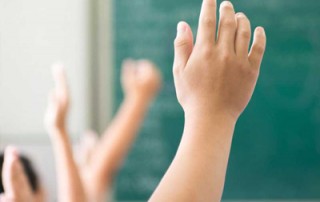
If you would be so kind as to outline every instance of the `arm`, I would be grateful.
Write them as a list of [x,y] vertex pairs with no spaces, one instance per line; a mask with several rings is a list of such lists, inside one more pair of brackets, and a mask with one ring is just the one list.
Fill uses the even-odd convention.
[[56,163],[57,178],[58,188],[58,197],[59,201],[78,202],[86,200],[85,196],[84,191],[76,165],[74,161],[72,151],[72,147],[67,133],[65,124],[68,110],[69,102],[69,95],[64,71],[63,71],[62,67],[54,67],[54,79],[56,87],[49,97],[49,103],[46,116],[46,126],[52,142]]
[[203,0],[196,44],[193,45],[192,32],[188,24],[181,22],[178,26],[178,32],[175,44],[174,77],[178,100],[184,110],[185,116],[185,126],[181,142],[176,155],[170,167],[149,201],[221,201],[226,171],[235,124],[251,98],[257,80],[266,42],[266,38],[263,28],[256,28],[253,43],[249,54],[248,50],[251,36],[250,23],[244,14],[235,14],[232,4],[228,2],[222,2],[220,9],[220,19],[218,33],[216,38],[216,0]]
[[90,164],[89,180],[91,181],[89,189],[91,194],[90,195],[98,201],[99,196],[103,195],[110,184],[114,176],[127,154],[134,141],[150,104],[160,87],[161,81],[161,77],[155,66],[151,63],[147,61],[133,61],[129,60],[123,64],[122,77],[121,79],[125,97],[123,102],[119,110],[111,124],[104,132],[101,140],[98,144],[93,152]]

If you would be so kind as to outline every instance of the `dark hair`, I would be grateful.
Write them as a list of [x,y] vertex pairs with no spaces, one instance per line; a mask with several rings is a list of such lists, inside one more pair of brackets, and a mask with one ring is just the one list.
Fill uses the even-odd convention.
[[[21,162],[31,187],[33,192],[36,192],[38,189],[39,188],[38,177],[35,171],[31,162],[26,156],[19,154],[19,158]],[[3,193],[4,193],[4,189],[2,181],[2,173],[4,158],[4,154],[2,151],[0,154],[0,194]]]

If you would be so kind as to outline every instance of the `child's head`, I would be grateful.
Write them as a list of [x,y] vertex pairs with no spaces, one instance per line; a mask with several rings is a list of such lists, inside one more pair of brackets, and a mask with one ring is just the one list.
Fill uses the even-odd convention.
[[[36,192],[39,190],[39,182],[38,177],[33,167],[31,162],[26,156],[22,155],[19,154],[19,156],[20,160],[25,172],[31,187],[33,192],[35,193]],[[3,167],[4,159],[4,154],[2,151],[0,154],[0,194],[5,192],[4,191],[2,180],[2,175],[1,175]]]

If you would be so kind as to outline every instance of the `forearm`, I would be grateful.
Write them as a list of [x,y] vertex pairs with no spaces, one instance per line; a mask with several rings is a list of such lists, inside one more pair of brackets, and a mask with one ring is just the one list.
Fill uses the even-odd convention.
[[111,124],[105,131],[103,134],[102,139],[94,152],[92,163],[92,177],[96,182],[100,188],[104,190],[106,185],[111,181],[113,176],[123,161],[127,154],[135,139],[149,105],[149,100],[141,97],[130,97],[125,99]]
[[160,184],[149,201],[220,201],[223,189],[230,150],[235,122],[227,118],[215,117],[210,115],[202,116],[191,115],[191,116],[186,115],[184,133],[178,150],[175,158],[169,169]]
[[52,133],[56,133],[52,137],[53,148],[56,162],[57,181],[58,189],[58,198],[60,202],[66,201],[67,202],[78,202],[85,201],[85,196],[83,187],[80,178],[78,170],[74,161],[72,151],[72,147],[69,139],[65,131],[66,130],[56,130]]

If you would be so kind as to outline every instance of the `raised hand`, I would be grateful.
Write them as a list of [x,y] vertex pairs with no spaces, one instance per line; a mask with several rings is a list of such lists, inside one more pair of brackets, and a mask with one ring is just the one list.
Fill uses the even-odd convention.
[[123,90],[126,97],[140,97],[148,101],[153,98],[161,87],[161,75],[153,63],[147,60],[141,60],[137,61],[131,60],[126,60],[123,64],[122,70],[121,81]]
[[253,42],[250,52],[248,52],[251,35],[250,22],[243,13],[235,13],[233,6],[229,1],[224,1],[220,7],[220,19],[217,32],[216,28],[216,0],[203,0],[196,42],[193,45],[193,35],[189,25],[184,22],[179,22],[175,46],[175,56],[173,68],[174,78],[178,100],[185,112],[185,122],[184,133],[178,151],[170,167],[149,201],[155,202],[160,201],[174,202],[178,201],[191,202],[221,201],[228,161],[235,124],[250,100],[256,84],[262,59],[266,44],[266,36],[263,28],[259,27],[255,29]]
[[51,92],[49,96],[47,111],[45,117],[45,124],[49,133],[56,130],[65,130],[66,125],[65,127],[69,105],[69,94],[64,67],[61,65],[54,65],[52,68],[53,77],[54,79],[55,87]]
[[65,72],[63,67],[60,65],[56,65],[52,68],[53,70],[53,76],[55,84],[55,88],[51,93],[49,97],[49,102],[47,110],[45,117],[45,124],[52,141],[53,149],[56,162],[57,179],[58,189],[58,200],[71,202],[75,201],[77,202],[86,201],[86,197],[85,193],[78,169],[73,158],[72,144],[69,138],[68,133],[66,126],[66,122],[69,105],[69,95]]
[[193,43],[193,35],[189,25],[184,22],[180,22],[178,26],[178,33],[175,42],[175,57],[173,71],[178,100],[186,112],[195,113],[202,113],[204,112],[217,115],[228,116],[236,120],[247,105],[252,95],[258,77],[260,66],[264,52],[266,43],[266,36],[263,28],[259,27],[255,29],[253,42],[250,53],[248,52],[251,35],[250,20],[242,13],[235,14],[232,4],[228,1],[224,1],[220,7],[220,20],[216,36],[216,0],[204,0],[200,17],[197,37],[195,45]]
[[95,136],[90,135],[93,144],[87,145],[93,149],[89,149],[89,161],[82,167],[84,183],[88,198],[89,201],[102,201],[105,196],[106,190],[112,186],[114,178],[119,170],[131,147],[135,140],[144,118],[148,110],[150,104],[160,88],[161,84],[161,77],[160,73],[152,62],[145,60],[133,61],[135,60],[127,60],[123,63],[121,81],[124,94],[124,99],[118,111],[112,121],[101,136],[99,141],[95,141]]
[[7,147],[5,151],[3,167],[2,172],[2,179],[5,192],[0,198],[0,202],[31,202],[35,201],[35,195],[32,191],[31,185],[29,183],[25,172],[21,163],[19,159],[18,153],[16,149],[12,147]]

